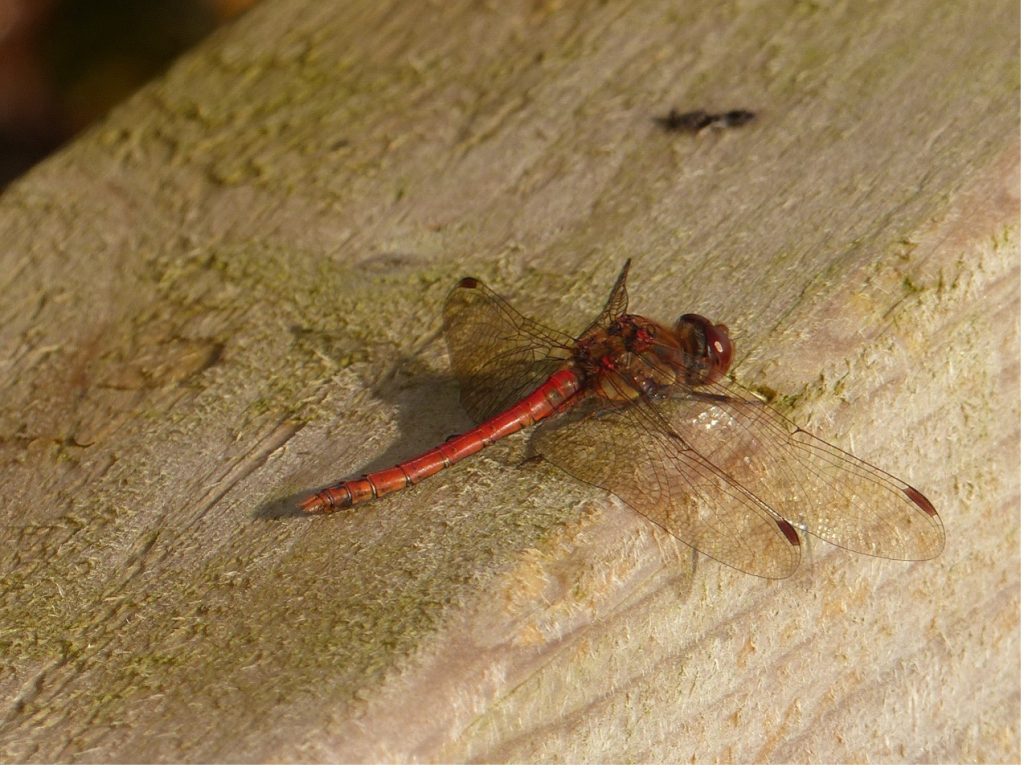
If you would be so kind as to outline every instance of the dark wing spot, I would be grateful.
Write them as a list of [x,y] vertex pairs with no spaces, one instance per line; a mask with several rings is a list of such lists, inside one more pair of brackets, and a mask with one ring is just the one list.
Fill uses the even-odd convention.
[[929,500],[922,494],[913,487],[907,486],[902,490],[910,500],[924,511],[931,516],[937,516],[937,512]]
[[775,521],[778,526],[785,536],[791,545],[799,547],[801,543],[798,533],[790,523],[780,519]]
[[476,278],[472,277],[464,277],[458,282],[458,287],[466,289],[474,289],[478,287],[479,282]]

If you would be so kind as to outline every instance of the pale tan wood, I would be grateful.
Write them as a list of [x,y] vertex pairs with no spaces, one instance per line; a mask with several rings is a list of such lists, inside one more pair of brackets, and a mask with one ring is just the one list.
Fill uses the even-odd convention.
[[[7,761],[381,760],[656,761],[1019,761],[1019,12],[1016,4],[872,3],[339,4],[268,0],[0,197],[0,415],[5,535],[0,606],[0,757]],[[798,576],[770,583],[694,557],[609,497],[541,465],[517,466],[527,438],[515,438],[419,487],[353,513],[313,521],[288,515],[297,493],[342,476],[392,462],[466,427],[438,333],[443,296],[461,274],[477,274],[538,318],[576,331],[599,306],[624,258],[634,257],[633,308],[663,319],[696,310],[727,322],[739,339],[738,381],[773,391],[793,418],[924,489],[944,516],[949,541],[941,559],[916,565],[873,560],[814,543]],[[759,120],[737,131],[666,136],[651,119],[669,108],[755,108]]]

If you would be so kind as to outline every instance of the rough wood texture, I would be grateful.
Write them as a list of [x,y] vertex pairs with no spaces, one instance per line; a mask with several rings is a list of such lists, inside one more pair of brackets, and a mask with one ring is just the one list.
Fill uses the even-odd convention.
[[[268,0],[0,198],[0,446],[4,469],[0,758],[6,761],[203,760],[1019,761],[1019,9],[1013,2],[738,3],[327,3]],[[535,316],[574,331],[597,309],[625,256],[634,257],[633,307],[660,318],[696,310],[727,322],[739,338],[738,380],[775,391],[792,417],[924,489],[942,513],[949,540],[941,559],[914,565],[861,558],[815,542],[799,575],[773,584],[694,557],[608,497],[542,465],[516,466],[527,438],[516,438],[411,491],[350,514],[312,520],[286,514],[297,493],[368,467],[380,467],[465,427],[439,336],[440,304],[459,275],[478,274]],[[664,134],[651,119],[670,108],[755,108],[759,120],[739,130],[693,136]]]

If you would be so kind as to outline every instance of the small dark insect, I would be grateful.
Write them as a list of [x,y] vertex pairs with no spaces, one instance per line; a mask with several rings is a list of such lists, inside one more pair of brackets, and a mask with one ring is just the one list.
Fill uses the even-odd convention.
[[722,113],[709,113],[703,110],[698,110],[682,113],[672,108],[666,116],[656,118],[656,122],[667,132],[681,132],[698,133],[709,128],[730,128],[739,127],[752,121],[756,116],[754,112],[740,109],[732,110]]

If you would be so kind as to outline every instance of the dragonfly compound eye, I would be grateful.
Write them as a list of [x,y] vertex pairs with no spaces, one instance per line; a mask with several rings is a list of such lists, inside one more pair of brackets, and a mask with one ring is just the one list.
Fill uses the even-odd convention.
[[697,358],[706,359],[708,368],[706,375],[709,381],[717,379],[727,371],[733,358],[733,346],[726,326],[721,324],[716,325],[706,318],[697,314],[683,314],[676,322],[675,331],[685,351]]

